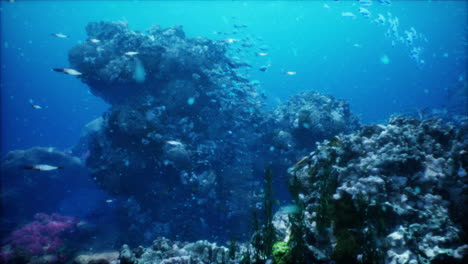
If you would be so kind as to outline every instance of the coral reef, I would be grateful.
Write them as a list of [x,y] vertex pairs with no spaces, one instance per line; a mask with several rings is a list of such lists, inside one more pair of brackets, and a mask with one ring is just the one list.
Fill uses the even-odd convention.
[[89,254],[81,254],[75,257],[73,263],[76,264],[105,264],[118,263],[119,253],[120,252],[114,251],[110,252],[106,252]]
[[[226,55],[226,43],[219,41],[213,41],[201,37],[187,38],[180,25],[165,29],[155,26],[151,28],[145,33],[131,30],[125,22],[92,22],[87,25],[86,30],[89,37],[100,39],[99,43],[86,42],[76,46],[68,53],[71,66],[83,73],[82,80],[91,87],[91,91],[113,105],[133,97],[141,97],[146,94],[160,98],[162,104],[166,104],[169,110],[178,108],[182,105],[191,97],[197,100],[204,100],[211,96],[208,92],[214,88],[212,79],[218,79],[227,86],[232,83],[227,77],[232,77],[241,81],[239,77],[231,75],[233,63]],[[237,87],[230,87],[231,93],[242,94],[246,93],[245,89],[234,89]],[[145,71],[144,78],[135,78],[136,71]]]
[[[74,263],[168,264],[213,263],[221,264],[274,262],[280,264],[305,263],[465,263],[468,255],[468,176],[468,145],[466,117],[456,118],[458,127],[436,119],[422,120],[405,117],[392,117],[387,125],[371,125],[362,127],[346,102],[314,92],[302,92],[270,112],[262,108],[263,100],[254,83],[241,76],[236,69],[247,65],[229,57],[228,43],[199,37],[189,39],[179,25],[167,28],[153,27],[145,32],[131,30],[125,22],[92,22],[85,28],[89,37],[96,40],[77,44],[69,53],[70,66],[82,73],[79,78],[90,87],[91,92],[111,105],[104,115],[88,124],[73,151],[77,158],[50,148],[36,148],[8,153],[2,165],[2,174],[8,177],[2,193],[4,212],[9,214],[8,220],[17,224],[36,211],[51,212],[69,190],[83,184],[83,175],[87,176],[114,197],[105,203],[115,206],[120,218],[115,221],[120,232],[113,239],[131,244],[149,243],[157,237],[148,248],[123,245],[119,253],[83,254],[76,257]],[[58,215],[36,214],[36,220],[12,233],[1,252],[4,262],[17,263],[32,261],[38,263],[60,262],[66,258],[64,237],[77,228],[78,220]],[[281,204],[275,191],[286,173],[287,166],[293,205],[272,214]],[[59,165],[63,170],[43,172],[22,169],[35,164]],[[174,241],[181,236],[188,241],[210,238],[217,242],[231,240],[229,249],[204,240],[191,243]],[[254,233],[249,244],[236,243],[234,239],[247,240],[253,228]],[[36,186],[48,186],[47,196]],[[31,198],[35,200],[34,209],[30,205]],[[115,223],[106,223],[109,230]]]
[[1,249],[2,262],[7,263],[27,263],[32,259],[47,259],[47,263],[59,263],[66,260],[66,243],[64,239],[76,230],[79,220],[73,217],[69,217],[56,214],[48,215],[39,213],[35,215],[35,220],[13,232],[6,240],[6,244]]
[[[260,144],[262,119],[259,96],[253,85],[234,71],[235,64],[226,55],[226,43],[202,38],[186,38],[181,26],[162,29],[156,26],[143,33],[130,30],[124,22],[99,22],[89,24],[86,29],[89,37],[100,39],[99,43],[80,43],[69,52],[69,59],[72,67],[83,73],[82,81],[89,85],[92,92],[113,105],[101,119],[89,125],[80,144],[76,149],[78,153],[87,153],[86,164],[98,185],[112,194],[126,196],[141,207],[141,217],[134,214],[134,218],[149,219],[154,222],[169,223],[169,229],[183,232],[189,237],[196,238],[209,231],[217,232],[214,223],[223,222],[227,225],[238,226],[244,222],[237,220],[249,214],[249,209],[256,195],[252,185],[255,162],[253,149]],[[144,78],[135,78],[136,73],[144,71]],[[83,144],[88,146],[88,152],[83,148]]]
[[128,245],[123,245],[120,254],[119,259],[121,264],[141,264],[145,263],[166,264],[180,264],[201,263],[228,264],[241,263],[241,258],[246,249],[244,246],[237,247],[236,254],[230,256],[228,248],[215,245],[217,244],[206,241],[198,241],[191,243],[172,241],[166,238],[161,237],[153,241],[151,247],[145,248],[140,246],[131,250]]
[[[272,139],[269,131],[295,114],[296,108],[308,113],[304,118],[315,124],[322,122],[324,127],[312,126],[306,129],[305,133],[319,133],[313,140],[325,138],[355,126],[347,123],[352,119],[346,103],[316,94],[305,94],[294,98],[292,102],[278,110],[282,115],[279,120],[267,120],[267,114],[261,109],[262,101],[255,84],[240,76],[235,69],[243,66],[227,55],[228,45],[225,41],[214,41],[199,37],[187,38],[180,25],[165,29],[155,26],[144,33],[131,30],[124,22],[90,22],[86,28],[89,37],[99,39],[98,43],[85,42],[77,45],[68,53],[71,67],[83,73],[81,80],[89,86],[92,92],[113,105],[102,118],[90,124],[76,150],[81,154],[86,153],[86,163],[99,186],[111,193],[128,197],[136,208],[140,208],[134,217],[145,222],[169,223],[166,235],[182,232],[190,239],[202,238],[209,231],[208,235],[225,234],[223,227],[215,228],[220,222],[244,234],[250,227],[247,221],[260,194],[258,189],[259,181],[253,176],[261,174],[266,161],[262,153],[269,152],[268,146],[271,141],[284,141],[284,139]],[[298,138],[303,136],[287,123],[282,129]],[[319,104],[325,102],[328,108],[322,109]],[[151,238],[157,235],[148,233],[145,237]]]
[[466,224],[467,210],[467,172],[468,162],[466,126],[456,128],[435,119],[422,121],[403,117],[392,117],[387,125],[372,125],[363,127],[359,133],[336,137],[319,144],[316,150],[310,154],[307,161],[291,168],[291,188],[296,190],[299,202],[305,205],[302,224],[307,228],[303,238],[308,250],[308,258],[319,262],[354,263],[440,263],[461,263],[467,259],[467,228]]
[[341,133],[347,134],[356,131],[360,126],[358,118],[350,112],[349,106],[345,101],[336,99],[330,96],[323,95],[316,92],[309,91],[298,94],[292,97],[285,103],[280,105],[271,113],[270,117],[276,124],[276,129],[272,144],[278,148],[287,150],[292,149],[296,151],[304,149],[311,150],[315,147],[315,143],[332,137]]
[[[345,102],[315,93],[303,93],[277,109],[278,117],[262,108],[264,96],[257,91],[258,83],[250,81],[241,75],[240,70],[248,65],[231,56],[229,42],[186,37],[180,25],[164,29],[156,25],[145,32],[131,30],[125,22],[92,22],[86,28],[89,38],[99,41],[88,41],[77,44],[69,52],[70,67],[83,74],[78,77],[89,86],[91,92],[112,105],[103,115],[85,126],[81,138],[70,155],[51,148],[36,148],[8,153],[1,171],[9,180],[2,195],[7,202],[3,211],[10,215],[1,221],[11,221],[9,232],[37,212],[57,212],[58,203],[78,197],[75,191],[87,177],[86,185],[94,187],[94,183],[115,197],[108,203],[95,203],[89,220],[107,219],[100,209],[105,206],[114,207],[120,217],[103,229],[117,228],[122,231],[114,236],[118,242],[135,243],[149,243],[155,236],[166,236],[173,239],[184,233],[184,240],[211,239],[226,241],[235,235],[237,239],[247,239],[250,233],[252,212],[262,207],[262,177],[264,166],[272,160],[282,159],[274,165],[279,175],[286,176],[286,169],[297,156],[314,148],[315,144],[302,144],[303,133],[317,133],[312,141],[330,137],[335,133],[346,132],[357,125]],[[302,131],[297,130],[292,123],[296,111],[308,112],[301,117],[317,124]],[[63,170],[40,172],[20,169],[31,164],[48,164],[62,166]],[[282,147],[289,140],[294,142],[286,155]],[[47,196],[44,189],[37,186],[48,186]],[[30,199],[37,201],[33,208]],[[273,199],[268,206],[273,210]],[[277,184],[272,178],[270,184]],[[321,102],[328,107],[320,107]],[[272,147],[281,151],[271,151]]]
[[[352,114],[348,103],[330,96],[321,94],[313,91],[308,91],[297,94],[267,114],[267,129],[264,134],[265,148],[261,150],[260,158],[264,158],[265,162],[275,161],[270,165],[282,181],[286,181],[288,177],[287,170],[292,164],[303,162],[306,155],[316,148],[316,143],[327,139],[329,140],[340,133],[345,134],[357,131],[360,127],[360,123],[356,115]],[[279,184],[275,182],[275,187],[278,199],[290,199],[287,189],[283,183]],[[284,186],[283,188],[278,188],[278,186]]]

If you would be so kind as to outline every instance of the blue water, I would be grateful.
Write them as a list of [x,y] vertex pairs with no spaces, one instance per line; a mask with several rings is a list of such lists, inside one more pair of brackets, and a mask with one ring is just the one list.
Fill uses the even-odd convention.
[[[268,97],[269,106],[275,105],[300,91],[313,90],[325,93],[348,101],[353,112],[359,115],[364,123],[385,121],[392,113],[410,112],[423,107],[443,108],[454,84],[465,81],[466,69],[466,59],[467,5],[465,1],[397,1],[391,6],[375,4],[369,8],[373,14],[390,12],[400,20],[400,32],[413,27],[428,39],[419,45],[424,49],[422,54],[425,64],[421,67],[409,57],[409,48],[402,44],[391,45],[391,39],[385,37],[386,26],[381,26],[359,15],[357,2],[353,1],[236,1],[232,2],[218,1],[185,1],[167,2],[145,1],[105,1],[98,3],[91,1],[18,1],[11,3],[3,1],[1,5],[1,94],[2,154],[14,149],[28,148],[34,146],[52,146],[62,149],[70,148],[78,139],[83,126],[103,113],[109,105],[88,92],[87,87],[76,78],[51,72],[51,68],[68,66],[67,51],[77,43],[86,39],[84,28],[89,21],[112,20],[127,20],[132,29],[145,30],[154,24],[166,27],[177,24],[182,24],[188,37],[201,36],[217,39],[224,38],[212,33],[216,31],[227,32],[232,31],[234,23],[247,24],[247,34],[263,38],[262,43],[269,46],[268,59],[252,57],[251,62],[254,66],[250,74],[252,80],[259,80]],[[58,32],[70,35],[68,39],[53,38],[50,34]],[[350,11],[357,15],[356,19],[343,18],[340,13]],[[29,99],[46,108],[38,111],[29,106]],[[264,73],[256,69],[269,61],[272,66]],[[281,75],[281,71],[297,71],[295,76]],[[389,57],[388,65],[381,62],[381,56]],[[324,2],[330,7],[325,9]]]

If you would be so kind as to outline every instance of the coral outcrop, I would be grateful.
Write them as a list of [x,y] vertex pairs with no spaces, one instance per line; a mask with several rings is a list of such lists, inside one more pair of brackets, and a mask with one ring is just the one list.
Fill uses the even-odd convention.
[[172,241],[165,238],[161,237],[155,240],[154,240],[151,247],[145,248],[140,246],[131,250],[128,245],[123,245],[120,254],[119,259],[121,264],[141,264],[145,263],[166,264],[180,264],[201,263],[224,264],[232,264],[241,262],[241,258],[245,252],[246,248],[240,246],[235,249],[229,249],[225,247],[216,245],[216,243],[211,243],[207,241],[197,241],[192,243]]
[[271,148],[280,149],[285,146],[289,151],[277,171],[286,171],[287,165],[305,150],[309,151],[315,147],[315,140],[322,140],[341,132],[347,132],[357,127],[358,123],[345,102],[314,93],[305,93],[292,98],[289,103],[278,108],[272,118],[262,109],[263,99],[254,82],[250,82],[239,74],[238,69],[247,65],[229,56],[229,42],[187,37],[179,25],[164,29],[156,26],[144,32],[131,30],[124,22],[92,22],[86,28],[88,36],[99,41],[77,44],[68,54],[71,67],[82,73],[81,80],[88,85],[93,93],[111,104],[111,108],[98,120],[90,124],[76,150],[86,156],[86,164],[97,184],[110,193],[128,198],[123,207],[128,208],[127,216],[139,224],[128,224],[137,237],[143,237],[149,243],[156,235],[173,236],[182,232],[187,240],[206,238],[229,239],[230,233],[248,235],[251,214],[260,200],[262,189],[258,175],[262,175],[265,164],[280,157],[283,150],[271,153]]
[[69,52],[69,59],[72,67],[83,73],[82,81],[89,85],[92,92],[113,105],[96,127],[85,134],[89,152],[86,163],[97,183],[110,193],[129,197],[142,208],[141,217],[149,215],[153,221],[170,223],[171,233],[177,230],[196,237],[222,222],[235,226],[246,222],[237,219],[250,214],[248,209],[256,195],[252,186],[255,162],[254,149],[260,144],[262,116],[260,110],[261,102],[254,86],[234,71],[235,65],[226,55],[226,42],[199,38],[187,38],[180,26],[163,29],[156,26],[144,33],[130,30],[125,23],[118,22],[89,23],[86,29],[89,37],[99,39],[99,43],[86,42],[78,45]]
[[81,254],[75,257],[73,263],[74,264],[114,264],[118,263],[119,253],[120,252],[114,251],[110,251],[106,252],[99,253],[85,254]]
[[468,160],[466,127],[457,128],[434,119],[422,121],[410,118],[393,117],[387,125],[372,125],[363,127],[359,133],[336,137],[319,144],[316,150],[312,152],[306,161],[290,169],[291,179],[291,188],[295,193],[298,204],[304,207],[301,224],[306,232],[301,235],[301,239],[307,246],[309,259],[321,262],[352,263],[461,263],[467,259],[467,224],[468,180],[467,176]]
[[332,137],[341,133],[347,134],[356,131],[360,126],[358,118],[350,112],[349,105],[345,101],[341,100],[315,92],[310,91],[298,94],[289,99],[286,103],[279,105],[271,114],[271,118],[276,124],[276,134],[274,135],[273,142],[276,147],[287,150],[292,149],[296,151],[304,149],[310,150],[314,148],[316,143]]

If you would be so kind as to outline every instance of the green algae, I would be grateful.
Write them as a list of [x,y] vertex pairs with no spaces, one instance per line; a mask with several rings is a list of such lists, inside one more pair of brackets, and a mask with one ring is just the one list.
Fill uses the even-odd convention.
[[279,241],[274,244],[272,248],[272,252],[274,261],[275,264],[288,264],[292,263],[291,254],[291,248],[288,244],[288,243],[283,241]]

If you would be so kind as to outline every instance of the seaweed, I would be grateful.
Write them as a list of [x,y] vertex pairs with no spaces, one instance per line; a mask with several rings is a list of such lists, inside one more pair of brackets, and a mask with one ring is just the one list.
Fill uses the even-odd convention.
[[281,241],[277,241],[279,242],[274,243],[272,250],[273,258],[275,264],[288,264],[292,263],[291,247],[289,246],[287,242]]
[[337,240],[336,246],[332,254],[332,259],[337,263],[347,263],[351,264],[353,263],[357,263],[357,256],[360,250],[358,240],[357,242],[356,234],[349,230],[345,229],[339,231],[336,236]]
[[299,209],[298,213],[289,215],[289,219],[291,223],[291,231],[290,238],[288,242],[290,249],[289,253],[290,255],[289,259],[295,263],[299,264],[306,263],[307,256],[306,255],[307,250],[305,244],[303,236],[306,228],[304,224],[304,204],[298,200],[296,200],[297,205]]
[[331,226],[332,218],[334,210],[334,205],[331,200],[332,196],[335,191],[338,184],[336,177],[336,173],[333,169],[330,163],[326,163],[321,165],[322,166],[321,170],[313,169],[316,173],[316,177],[318,178],[318,187],[320,195],[317,211],[317,227],[320,232],[324,232]]
[[291,230],[289,242],[288,240],[287,243],[290,249],[288,252],[290,256],[286,257],[283,257],[283,259],[291,261],[288,263],[306,263],[306,252],[307,252],[303,235],[305,232],[306,228],[304,224],[304,214],[305,206],[299,197],[300,191],[301,193],[300,183],[296,176],[297,175],[293,175],[289,183],[289,191],[295,203],[299,209],[297,213],[288,215],[291,225],[290,232]]
[[236,256],[237,244],[235,238],[231,238],[230,242],[229,243],[229,258],[234,260]]
[[273,205],[274,201],[273,199],[272,182],[273,170],[268,166],[266,166],[264,177],[265,185],[264,184],[263,207],[263,223],[261,227],[259,219],[257,212],[253,211],[253,215],[254,235],[252,239],[252,245],[255,249],[255,255],[254,257],[255,263],[262,263],[261,261],[272,257],[273,251],[273,246],[276,240],[275,230],[273,224]]
[[265,179],[264,202],[264,210],[265,220],[264,227],[265,225],[263,237],[264,241],[263,253],[266,258],[272,257],[272,249],[275,239],[275,232],[273,224],[273,202],[272,181],[273,171],[268,165],[265,170],[264,181]]

